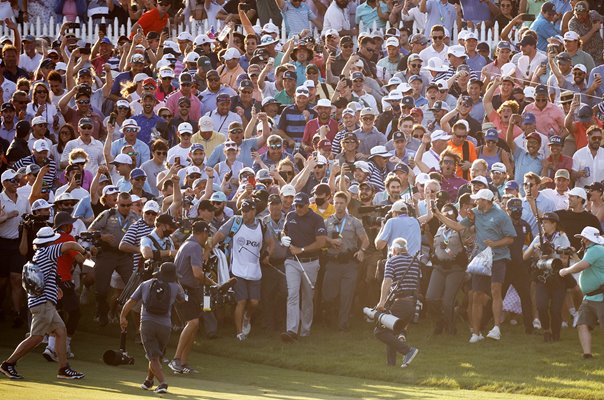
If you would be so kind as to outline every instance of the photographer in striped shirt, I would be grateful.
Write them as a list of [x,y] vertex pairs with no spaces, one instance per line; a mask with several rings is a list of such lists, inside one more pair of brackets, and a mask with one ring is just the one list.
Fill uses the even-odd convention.
[[56,308],[58,299],[62,297],[62,292],[57,283],[57,260],[63,254],[74,251],[84,255],[88,254],[84,248],[75,242],[54,243],[61,236],[50,227],[44,227],[37,232],[36,238],[33,242],[35,249],[32,262],[38,266],[43,275],[43,292],[39,295],[28,294],[28,307],[32,315],[30,335],[20,343],[9,358],[0,364],[0,371],[10,379],[24,379],[16,370],[16,363],[28,353],[41,343],[45,334],[54,335],[56,340],[55,351],[58,359],[59,367],[57,378],[62,379],[82,379],[84,374],[73,370],[67,362],[66,351],[66,342],[67,338],[66,327]]

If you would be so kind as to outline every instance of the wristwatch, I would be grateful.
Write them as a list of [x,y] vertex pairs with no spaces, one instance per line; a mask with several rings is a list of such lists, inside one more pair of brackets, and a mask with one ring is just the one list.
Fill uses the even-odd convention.
[[305,248],[301,248],[301,252],[304,253],[305,252]]

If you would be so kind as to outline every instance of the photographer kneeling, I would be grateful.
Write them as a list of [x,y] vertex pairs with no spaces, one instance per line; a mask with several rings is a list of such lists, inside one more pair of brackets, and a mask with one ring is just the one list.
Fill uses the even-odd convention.
[[[382,284],[380,300],[375,308],[379,311],[387,311],[401,320],[404,328],[414,319],[416,300],[420,277],[420,268],[418,259],[409,254],[406,240],[402,238],[393,239],[390,249],[392,256],[386,261],[384,277]],[[419,351],[417,348],[411,347],[406,343],[405,331],[403,328],[403,334],[397,336],[393,331],[378,325],[373,332],[376,337],[387,345],[387,365],[396,365],[397,352],[404,354],[402,368],[407,367],[413,360]]]

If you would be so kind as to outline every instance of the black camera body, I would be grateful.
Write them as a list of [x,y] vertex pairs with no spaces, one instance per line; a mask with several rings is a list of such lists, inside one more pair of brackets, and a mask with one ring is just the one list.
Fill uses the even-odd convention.
[[48,220],[48,216],[41,215],[25,214],[22,217],[22,223],[25,225],[32,225],[36,223],[41,224],[45,224]]
[[96,247],[100,252],[101,246],[101,232],[97,231],[84,231],[79,234],[76,238],[85,249],[89,249],[92,247]]

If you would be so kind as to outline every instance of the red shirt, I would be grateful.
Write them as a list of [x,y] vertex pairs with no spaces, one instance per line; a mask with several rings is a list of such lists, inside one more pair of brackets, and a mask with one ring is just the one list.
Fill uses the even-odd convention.
[[[72,281],[72,276],[73,264],[75,260],[76,255],[80,253],[74,250],[62,254],[57,260],[57,272],[62,282]],[[76,241],[74,237],[67,233],[59,232],[61,236],[54,243],[63,243],[72,241]]]
[[[160,12],[157,8],[153,8],[142,15],[137,22],[139,26],[143,29],[145,35],[151,32],[155,32],[160,33],[167,25],[169,17],[168,13],[165,13],[163,17],[160,16]],[[133,30],[130,35],[130,40],[137,33]]]
[[[309,120],[305,128],[302,142],[307,145],[311,146],[313,137],[318,131],[321,125],[319,122],[318,118],[313,119]],[[326,137],[330,142],[333,141],[338,130],[338,123],[334,119],[330,118],[327,125],[330,128],[326,136]]]

